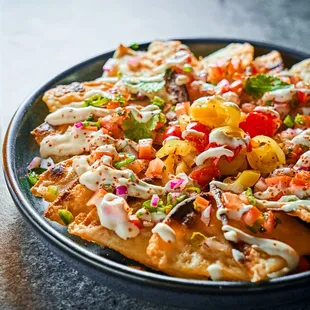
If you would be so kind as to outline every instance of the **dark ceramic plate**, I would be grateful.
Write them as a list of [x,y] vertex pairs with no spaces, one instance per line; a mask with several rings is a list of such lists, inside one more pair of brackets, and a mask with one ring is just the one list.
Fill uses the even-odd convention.
[[[59,84],[65,84],[77,81],[91,80],[101,75],[104,62],[113,55],[113,51],[80,63],[57,76],[29,96],[18,109],[11,122],[5,138],[3,150],[4,168],[7,185],[14,200],[19,210],[44,241],[51,248],[77,269],[92,277],[100,283],[132,296],[179,307],[207,307],[211,309],[222,308],[230,308],[256,306],[268,306],[300,300],[309,296],[308,291],[310,287],[310,272],[294,275],[290,275],[261,283],[204,281],[170,277],[150,270],[142,271],[127,267],[131,265],[138,265],[113,251],[93,244],[85,245],[82,240],[68,234],[64,228],[57,224],[47,221],[42,215],[43,211],[46,206],[41,199],[34,197],[30,194],[28,185],[24,178],[26,167],[33,157],[38,155],[38,147],[30,133],[30,131],[40,124],[48,113],[47,106],[42,102],[42,97],[45,91]],[[232,42],[244,42],[240,40],[209,39],[187,39],[182,41],[189,46],[197,56],[205,56]],[[255,42],[251,42],[255,47],[256,55],[261,55],[275,49],[281,52],[286,68],[310,56],[303,53],[281,47]],[[148,44],[144,44],[139,47],[144,50]]]

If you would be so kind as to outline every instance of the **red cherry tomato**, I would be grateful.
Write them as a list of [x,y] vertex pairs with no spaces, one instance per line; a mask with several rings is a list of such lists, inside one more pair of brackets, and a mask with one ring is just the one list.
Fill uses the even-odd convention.
[[209,143],[209,135],[211,131],[212,130],[208,127],[198,122],[193,122],[189,124],[188,124],[186,128],[186,130],[193,130],[197,131],[203,135],[198,135],[194,133],[188,132],[185,137],[185,139],[194,143],[196,148],[199,152],[203,152]]
[[174,136],[179,138],[182,139],[182,134],[181,129],[179,125],[175,125],[177,126],[169,126],[165,131],[163,135],[163,138],[164,140],[169,137]]
[[307,103],[310,99],[310,94],[305,92],[299,91],[297,91],[297,93],[298,99],[301,104],[303,104]]
[[253,111],[247,115],[246,120],[240,123],[239,127],[249,134],[252,138],[258,135],[263,135],[271,137],[273,137],[277,131],[278,127],[278,123],[279,121],[277,117],[270,114],[256,111]]
[[189,177],[196,181],[202,188],[208,185],[213,179],[215,177],[219,176],[220,174],[219,169],[211,162],[195,168],[189,175]]

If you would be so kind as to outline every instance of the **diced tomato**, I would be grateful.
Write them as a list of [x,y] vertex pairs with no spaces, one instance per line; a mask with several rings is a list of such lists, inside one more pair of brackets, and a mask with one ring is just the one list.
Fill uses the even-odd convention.
[[143,227],[143,226],[139,218],[134,214],[132,215],[130,215],[129,218],[129,222],[130,222],[136,226],[140,229],[144,228]]
[[150,161],[147,171],[145,172],[145,176],[149,178],[162,178],[162,175],[165,168],[165,164],[161,159],[157,158],[153,159],[155,160]]
[[302,187],[307,185],[307,182],[305,180],[297,178],[293,178],[291,181],[290,186],[294,186],[293,185]]
[[304,180],[306,182],[310,182],[310,171],[300,170],[295,174],[295,178]]
[[275,218],[272,212],[273,211],[269,211],[265,213],[266,218],[263,223],[263,228],[265,229],[265,233],[269,234],[273,232],[275,224]]
[[276,117],[270,114],[265,113],[256,111],[253,111],[247,115],[246,120],[240,123],[239,127],[249,134],[252,138],[258,135],[263,135],[267,136],[272,137],[274,136],[278,129],[280,120]]
[[229,91],[229,88],[230,84],[228,80],[226,79],[221,80],[217,85],[217,89],[218,88],[220,89],[220,93],[222,94]]
[[99,119],[101,126],[107,130],[108,130],[108,133],[111,133],[114,137],[118,132],[119,134],[120,130],[118,126],[118,119],[113,118],[112,115],[108,115],[102,118],[99,118]]
[[204,198],[199,195],[198,195],[195,200],[194,205],[199,208],[198,209],[202,211],[206,209],[210,204],[210,202]]
[[156,145],[162,145],[162,143],[164,139],[164,133],[162,132],[153,132],[152,135],[153,143]]
[[208,127],[198,122],[193,122],[189,124],[188,124],[186,128],[186,130],[195,130],[203,134],[204,135],[197,135],[193,133],[189,132],[187,134],[185,138],[187,140],[194,143],[196,148],[199,152],[203,152],[205,150],[209,143],[209,135],[211,131],[212,130]]
[[240,94],[242,90],[243,84],[241,80],[238,80],[234,81],[234,82],[230,84],[229,89],[229,90],[238,94]]
[[297,267],[295,271],[297,273],[299,273],[307,271],[310,269],[310,265],[309,261],[304,257],[306,256],[301,256]]
[[182,134],[181,129],[179,125],[174,125],[176,126],[169,126],[165,131],[163,136],[163,140],[164,140],[169,137],[174,136],[179,138],[182,139]]
[[265,181],[268,187],[270,186],[277,185],[281,185],[285,188],[289,187],[289,185],[291,181],[292,178],[288,176],[276,176],[274,177],[266,178]]
[[303,104],[307,103],[310,99],[310,93],[299,91],[297,91],[297,93],[298,99],[301,104]]
[[133,171],[134,173],[138,175],[138,174],[146,168],[145,160],[141,159],[136,159],[135,161],[127,165],[127,168]]
[[138,149],[138,157],[141,159],[145,159],[149,160],[152,159],[153,150],[152,145],[152,139],[141,139],[143,140],[139,140]]
[[121,106],[120,105],[120,104],[121,103],[112,101],[108,103],[106,107],[108,109],[113,110]]
[[98,131],[98,127],[96,126],[85,126],[87,127],[83,127],[83,129],[91,131]]
[[181,115],[188,115],[189,113],[190,106],[190,102],[188,100],[187,102],[177,103],[176,106],[175,111],[178,117]]
[[262,213],[257,208],[253,206],[252,208],[247,211],[242,215],[242,219],[245,223],[245,224],[249,226],[253,226],[260,217],[262,217]]
[[108,134],[109,132],[106,128],[102,127],[101,128],[101,132],[102,130],[103,134]]
[[224,194],[223,192],[223,199],[225,203],[225,208],[234,210],[242,208],[243,202],[239,197],[238,195],[229,192],[225,192]]
[[189,175],[189,177],[196,181],[201,187],[204,187],[208,185],[213,178],[219,176],[220,174],[219,169],[211,162],[208,163],[202,166],[196,167]]
[[96,202],[104,197],[107,193],[108,192],[104,189],[99,189],[99,190],[94,193],[94,194],[86,204],[86,206],[96,205]]

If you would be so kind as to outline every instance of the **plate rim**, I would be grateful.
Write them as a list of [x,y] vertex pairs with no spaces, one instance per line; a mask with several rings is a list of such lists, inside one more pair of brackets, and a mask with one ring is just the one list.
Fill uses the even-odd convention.
[[[299,274],[293,274],[263,282],[255,283],[248,282],[199,280],[173,277],[166,275],[161,275],[151,272],[137,270],[98,255],[89,251],[53,228],[31,205],[26,199],[19,188],[16,172],[14,172],[14,149],[15,135],[25,112],[42,93],[58,81],[73,72],[89,65],[104,57],[111,57],[114,51],[109,51],[90,58],[70,67],[54,77],[32,92],[22,103],[18,108],[11,120],[5,135],[3,146],[3,167],[5,179],[7,186],[15,204],[23,215],[39,233],[56,247],[62,251],[78,260],[89,267],[94,268],[108,275],[114,276],[149,286],[162,288],[163,289],[167,288],[176,290],[181,289],[191,290],[197,292],[209,292],[223,294],[238,292],[247,293],[251,293],[263,290],[279,290],[284,287],[295,285],[299,286],[310,280],[310,271]],[[192,38],[169,39],[172,40],[179,40],[185,44],[218,44],[241,43],[247,42],[255,46],[271,50],[275,49],[290,56],[305,59],[310,57],[307,53],[273,44],[250,40],[241,39],[192,37]],[[151,42],[140,43],[139,48],[146,48]]]

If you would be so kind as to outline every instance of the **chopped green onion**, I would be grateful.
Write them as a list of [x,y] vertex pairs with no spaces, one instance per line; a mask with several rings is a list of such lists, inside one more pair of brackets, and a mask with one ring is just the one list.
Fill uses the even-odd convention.
[[102,95],[96,94],[86,99],[84,104],[85,106],[89,106],[100,107],[108,103],[111,100],[108,98],[100,96]]
[[140,47],[139,46],[137,43],[134,43],[130,45],[130,48],[136,50]]
[[256,206],[257,202],[254,196],[253,197],[252,189],[250,188],[248,188],[245,193],[246,193],[246,195],[249,201],[252,205]]
[[194,246],[200,246],[205,242],[206,238],[206,236],[199,232],[194,232],[191,237],[190,240],[191,244]]
[[155,96],[152,100],[151,102],[153,102],[151,103],[157,106],[162,110],[163,110],[165,102],[165,100],[158,96]]
[[87,121],[93,121],[94,119],[94,115],[92,114],[90,114],[86,120]]
[[103,187],[108,193],[113,193],[114,189],[111,184],[104,184]]
[[191,65],[187,64],[186,63],[183,67],[183,71],[187,73],[189,73],[193,71],[193,69]]
[[50,193],[56,196],[57,194],[58,196],[58,190],[57,186],[52,185],[48,186],[48,189],[47,189],[49,193]]
[[305,123],[304,116],[299,114],[297,114],[295,118],[295,123],[301,125],[305,125]]
[[284,120],[283,122],[286,127],[292,128],[294,125],[295,124],[294,119],[291,115],[287,115]]
[[35,168],[31,169],[29,173],[26,176],[27,179],[31,186],[35,185],[39,179],[39,175],[46,171],[48,169],[42,168]]
[[273,102],[272,100],[269,100],[265,102],[266,107],[267,106],[271,106]]
[[116,169],[120,169],[120,168],[129,164],[135,161],[136,158],[135,155],[128,153],[118,153],[121,155],[126,155],[127,158],[124,159],[114,163],[113,165]]
[[69,225],[72,221],[74,218],[74,217],[71,212],[65,209],[60,209],[58,212],[59,215],[63,222],[67,225]]
[[123,75],[121,71],[118,71],[117,74],[117,78],[120,79],[121,79]]
[[173,202],[172,206],[175,206],[187,198],[189,197],[185,194],[184,194],[180,196],[175,199],[175,202]]
[[82,123],[83,127],[94,126],[95,126],[99,128],[101,128],[101,125],[99,121],[95,122],[87,121],[83,121]]
[[198,195],[201,191],[200,188],[196,187],[190,187],[185,190],[190,191],[194,191],[198,193]]

